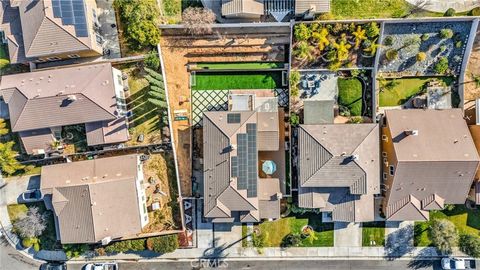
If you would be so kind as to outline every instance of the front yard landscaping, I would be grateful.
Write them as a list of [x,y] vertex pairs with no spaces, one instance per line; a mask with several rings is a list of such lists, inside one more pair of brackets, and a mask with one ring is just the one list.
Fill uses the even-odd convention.
[[385,222],[370,222],[368,223],[363,223],[362,226],[362,246],[366,247],[373,246],[384,246],[385,244]]
[[455,225],[457,229],[460,234],[464,234],[479,235],[480,231],[480,210],[476,209],[469,209],[464,206],[466,205],[456,205],[452,210],[434,211],[430,211],[430,221],[424,222],[415,222],[414,237],[414,246],[428,246],[432,245],[432,243],[429,234],[429,229],[432,221],[438,219],[445,219],[451,221]]
[[426,90],[425,86],[427,82],[431,81],[433,79],[439,79],[443,81],[446,86],[450,86],[453,82],[453,77],[438,77],[434,78],[422,77],[417,78],[388,79],[380,79],[379,105],[380,107],[399,106],[403,104],[416,95],[420,94]]
[[[292,235],[300,235],[300,241],[298,246],[303,247],[331,247],[334,243],[334,238],[333,223],[321,223],[321,215],[308,213],[306,214],[286,217],[273,221],[266,221],[254,227],[254,230],[258,230],[258,235],[263,235],[263,247],[277,247],[286,246],[286,240]],[[247,237],[247,229],[242,229],[243,237]],[[313,231],[309,231],[311,227]]]
[[193,90],[224,90],[247,89],[271,89],[282,88],[282,72],[217,72],[213,73],[209,72],[204,72],[200,73],[198,72],[190,76],[192,76],[191,80],[193,81],[191,88]]
[[362,89],[363,89],[361,81],[357,78],[338,78],[338,91],[339,89],[338,98],[338,102],[339,106],[343,106],[349,110],[351,116],[362,116],[362,108],[363,104],[362,95]]
[[[45,206],[43,202],[37,202],[39,203],[19,204],[15,204],[7,205],[7,209],[9,217],[13,225],[13,232],[19,235],[19,230],[15,227],[15,222],[25,215],[30,207],[37,207],[40,214],[46,213],[45,228],[41,234],[37,237],[33,237],[29,239],[25,238],[23,239],[24,245],[30,242],[36,251],[41,250],[54,250],[62,246],[57,242],[56,237],[55,227],[53,213],[50,211],[46,210]],[[35,242],[38,246],[34,244]]]

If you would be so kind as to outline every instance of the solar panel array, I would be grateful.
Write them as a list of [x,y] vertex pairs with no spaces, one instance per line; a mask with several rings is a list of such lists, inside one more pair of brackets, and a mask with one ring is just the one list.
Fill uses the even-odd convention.
[[240,123],[241,121],[241,115],[238,113],[230,113],[228,114],[227,115],[227,123]]
[[88,28],[86,18],[85,5],[84,0],[52,0],[53,13],[55,18],[61,18],[62,24],[67,25],[74,25],[76,36],[81,37],[88,37]]
[[247,190],[247,197],[257,197],[257,167],[258,158],[256,136],[256,124],[246,124],[247,133],[237,134],[237,156],[231,158],[231,177],[237,177],[237,189],[242,190]]

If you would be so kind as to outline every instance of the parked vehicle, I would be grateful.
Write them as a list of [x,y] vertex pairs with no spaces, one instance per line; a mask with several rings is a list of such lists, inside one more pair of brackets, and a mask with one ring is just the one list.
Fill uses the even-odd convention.
[[67,269],[67,265],[63,262],[49,262],[41,265],[40,270],[65,270]]
[[441,263],[442,269],[449,270],[458,270],[471,269],[475,269],[476,267],[476,263],[474,259],[469,259],[450,257],[446,257],[448,258],[442,258]]
[[85,264],[84,270],[118,270],[118,264],[115,262],[99,262],[95,263],[90,263],[86,265]]
[[36,190],[31,190],[25,191],[22,195],[22,200],[25,202],[34,202],[39,201],[43,199],[43,196],[40,190],[38,189],[34,189]]

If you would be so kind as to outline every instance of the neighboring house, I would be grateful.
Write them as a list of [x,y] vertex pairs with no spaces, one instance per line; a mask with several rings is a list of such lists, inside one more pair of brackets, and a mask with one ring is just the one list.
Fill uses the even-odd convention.
[[143,187],[143,167],[138,155],[128,155],[52,165],[42,167],[40,186],[47,209],[52,210],[54,214],[57,238],[62,244],[85,243],[99,243],[106,244],[112,240],[128,237],[133,237],[141,233],[144,226],[148,224],[149,220],[147,212],[145,191]]
[[383,180],[387,190],[382,209],[387,220],[400,221],[408,220],[413,221],[429,220],[429,210],[442,210],[446,204],[464,204],[472,184],[480,159],[462,113],[462,109],[434,110],[412,109],[408,110],[386,110],[382,132]]
[[[253,95],[247,94],[231,95],[229,99],[229,106],[233,111],[217,111],[205,112],[203,118],[204,184],[204,217],[215,223],[223,223],[240,222],[245,223],[258,222],[264,219],[278,219],[280,215],[280,200],[282,196],[282,183],[285,179],[284,168],[284,161],[285,153],[280,128],[283,124],[283,111],[278,111],[276,98],[257,98]],[[258,107],[260,101],[264,105]]]
[[233,19],[237,18],[242,19],[259,19],[263,16],[271,16],[278,21],[284,21],[285,18],[293,16],[312,20],[315,14],[330,12],[330,0],[221,0],[221,16],[229,19]]
[[10,61],[14,63],[37,62],[55,61],[63,59],[99,56],[103,54],[102,44],[104,40],[96,32],[98,21],[96,13],[96,2],[92,0],[11,0],[1,4],[8,6],[4,9],[2,28],[4,39],[8,46]]
[[298,158],[299,168],[298,183],[299,187],[298,196],[299,207],[304,208],[319,209],[323,214],[323,221],[348,222],[366,222],[375,220],[374,194],[380,194],[379,133],[379,128],[377,124],[325,124],[323,125],[301,125],[298,130]]
[[0,86],[0,95],[8,106],[9,116],[12,131],[18,133],[25,149],[28,154],[43,154],[56,150],[53,142],[63,140],[62,127],[71,125],[84,124],[88,146],[115,144],[127,141],[129,137],[126,116],[126,103],[122,75],[120,71],[112,67],[110,63],[98,64],[70,67],[4,76],[2,78]]

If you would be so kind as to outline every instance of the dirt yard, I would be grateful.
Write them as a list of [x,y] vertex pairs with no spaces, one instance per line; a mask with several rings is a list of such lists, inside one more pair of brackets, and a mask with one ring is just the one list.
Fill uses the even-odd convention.
[[252,37],[238,38],[240,37],[228,38],[194,39],[190,37],[163,36],[160,43],[166,74],[166,78],[169,94],[169,102],[172,114],[179,110],[186,110],[190,120],[178,121],[172,121],[173,131],[172,135],[175,141],[181,184],[181,193],[183,197],[188,197],[192,196],[192,185],[191,181],[192,171],[191,149],[192,143],[191,125],[190,121],[191,117],[191,106],[190,102],[180,102],[183,100],[191,101],[191,95],[189,81],[189,72],[187,68],[188,63],[205,62],[236,62],[259,61],[285,61],[284,56],[283,47],[269,44],[280,42],[288,43],[288,37],[283,38],[271,37],[258,38]]

